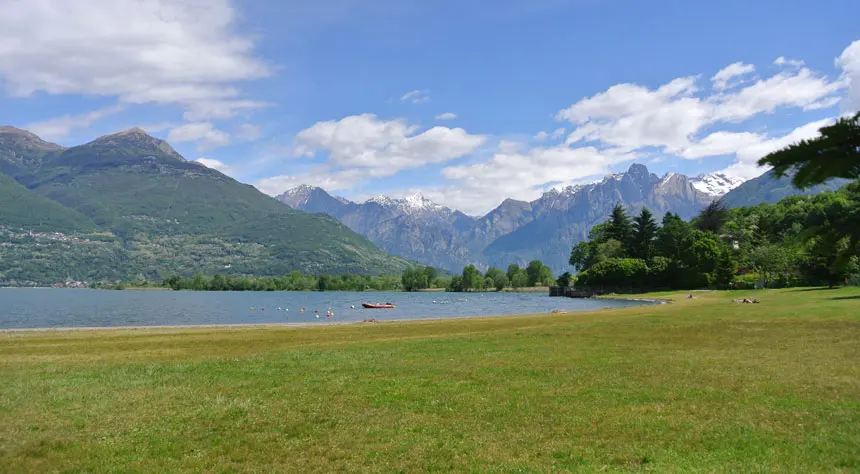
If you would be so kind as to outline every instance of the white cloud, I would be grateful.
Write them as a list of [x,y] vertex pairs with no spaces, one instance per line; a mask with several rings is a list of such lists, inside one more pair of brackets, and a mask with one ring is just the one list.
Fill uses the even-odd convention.
[[722,171],[728,174],[745,178],[752,178],[760,175],[768,169],[757,166],[758,160],[770,153],[805,139],[809,139],[820,135],[819,129],[833,123],[835,119],[829,118],[811,122],[796,128],[782,137],[770,138],[759,136],[760,141],[749,140],[735,151],[737,162]]
[[210,100],[202,100],[187,104],[187,111],[183,114],[183,118],[189,121],[212,120],[219,120],[228,119],[240,115],[247,115],[252,112],[269,106],[270,104],[264,102],[251,100],[215,99]]
[[[756,138],[754,134],[717,132],[703,138],[698,137],[706,128],[727,122],[739,123],[761,114],[771,114],[781,108],[790,107],[808,110],[827,108],[838,102],[838,94],[845,86],[845,80],[832,80],[815,74],[805,67],[794,71],[784,71],[739,89],[707,95],[696,89],[696,77],[678,78],[653,90],[636,84],[619,84],[593,96],[583,99],[558,113],[558,118],[576,125],[566,143],[596,142],[605,147],[617,147],[626,151],[654,148],[660,151],[689,158],[720,155],[750,145]],[[716,82],[728,80],[749,69],[740,62],[721,70],[715,78]]]
[[848,93],[847,99],[844,104],[843,111],[846,113],[851,113],[860,110],[860,40],[854,42],[845,49],[836,61],[836,65],[842,69],[842,79],[845,83],[847,87]]
[[696,89],[694,76],[674,80],[654,90],[635,84],[621,84],[610,87],[607,91],[582,100],[558,113],[558,118],[567,120],[577,126],[567,139],[569,144],[581,141],[598,141],[606,145],[631,150],[647,147],[665,147],[671,149],[681,149],[689,145],[691,137],[707,123],[708,109],[699,98],[692,96]]
[[169,130],[178,126],[178,124],[170,122],[159,122],[147,124],[137,126],[144,130],[149,134],[158,133]]
[[165,0],[24,0],[6,3],[0,16],[0,72],[7,94],[24,98],[40,91],[52,94],[81,94],[118,97],[122,103],[154,103],[176,105],[186,108],[187,120],[195,121],[222,118],[260,107],[261,103],[240,98],[240,92],[232,84],[267,76],[270,70],[265,63],[253,55],[253,40],[235,33],[237,15],[230,0],[185,1]]
[[235,135],[239,140],[246,141],[252,141],[256,140],[260,138],[262,134],[260,127],[256,125],[252,124],[243,124],[238,127]]
[[542,142],[550,139],[557,140],[563,137],[566,132],[565,128],[561,127],[556,129],[550,133],[545,131],[541,131],[536,134],[533,138],[537,141]]
[[380,120],[372,113],[343,118],[338,121],[320,122],[297,134],[295,154],[299,156],[314,156],[321,151],[327,153],[329,164],[336,167],[361,168],[374,177],[390,176],[403,169],[415,168],[434,163],[442,163],[471,153],[487,139],[483,136],[470,134],[460,128],[450,128],[437,126],[418,134],[418,127],[409,125],[403,120]]
[[224,163],[218,160],[209,158],[202,157],[195,160],[197,162],[209,168],[217,170],[225,174],[229,174],[231,171],[230,167]]
[[48,141],[55,140],[59,140],[67,137],[72,130],[80,128],[84,129],[89,127],[93,123],[104,118],[118,113],[123,110],[122,106],[105,107],[91,112],[75,115],[66,115],[39,122],[29,124],[24,127]]
[[709,134],[699,141],[682,150],[679,154],[679,156],[690,159],[696,159],[704,157],[713,156],[728,155],[736,153],[740,149],[757,144],[765,140],[765,137],[759,134],[748,132],[731,132],[720,131]]
[[188,142],[197,142],[198,151],[202,151],[228,145],[230,142],[230,135],[226,132],[216,129],[211,122],[193,122],[184,124],[170,130],[167,139],[168,141],[177,143]]
[[799,68],[805,65],[805,62],[801,60],[797,60],[787,59],[783,56],[779,56],[774,62],[775,65],[780,66],[787,66]]
[[[506,197],[527,200],[537,198],[547,187],[579,183],[606,173],[616,164],[637,160],[665,161],[672,158],[699,159],[717,156],[734,156],[735,162],[723,171],[747,178],[763,173],[756,162],[766,154],[818,134],[818,129],[833,119],[814,121],[783,134],[743,126],[749,119],[790,109],[805,111],[830,108],[838,103],[860,105],[860,41],[847,47],[835,62],[842,71],[840,78],[830,78],[804,67],[801,62],[783,58],[775,62],[779,70],[761,78],[753,76],[754,67],[741,63],[731,64],[712,77],[713,87],[698,88],[701,76],[680,77],[653,88],[637,84],[619,84],[579,101],[558,112],[557,119],[569,122],[573,127],[539,132],[532,137],[508,133],[514,140],[497,139],[497,145],[484,156],[487,138],[456,128],[436,127],[425,130],[401,120],[382,120],[369,114],[347,117],[338,121],[320,122],[296,135],[293,153],[322,163],[312,170],[263,180],[257,185],[272,195],[299,184],[316,184],[334,190],[352,190],[369,177],[389,176],[405,169],[446,162],[470,155],[468,162],[441,168],[441,180],[429,180],[431,186],[420,186],[420,191],[430,199],[474,215],[485,213]],[[425,91],[414,91],[403,96],[404,103],[422,98]],[[419,190],[412,186],[390,194],[403,195]],[[567,134],[562,144],[551,143]],[[839,100],[847,89],[849,100]]]
[[716,98],[710,122],[726,121],[739,122],[763,113],[772,113],[779,107],[794,107],[808,110],[820,107],[821,101],[830,101],[845,85],[838,81],[832,81],[825,77],[816,75],[806,68],[802,68],[797,71],[780,73],[767,79],[760,80],[736,93]]
[[457,118],[457,114],[450,112],[447,112],[440,114],[435,117],[438,120],[453,120]]
[[722,91],[730,87],[729,82],[733,79],[754,72],[755,68],[753,65],[737,62],[727,66],[715,74],[711,79],[714,89],[718,91]]
[[328,191],[337,191],[353,188],[363,177],[359,170],[349,170],[333,171],[327,166],[319,166],[307,172],[290,175],[282,175],[266,178],[257,182],[255,186],[264,193],[275,196],[303,184],[322,187]]
[[410,102],[414,104],[421,104],[429,102],[430,98],[430,91],[424,90],[413,90],[403,95],[400,99],[401,102]]
[[525,148],[524,144],[517,141],[511,140],[500,140],[498,144],[498,151],[502,153],[515,153],[519,152]]
[[601,119],[610,119],[643,113],[655,107],[660,106],[673,99],[691,96],[696,90],[695,85],[696,77],[685,77],[676,79],[653,91],[643,86],[628,83],[614,85],[605,91],[588,98],[583,99],[558,113],[556,117],[560,120],[567,120],[574,124],[580,124]]
[[499,150],[489,161],[468,165],[447,167],[442,170],[442,175],[455,184],[439,191],[437,196],[428,191],[427,196],[444,204],[471,214],[484,214],[507,197],[524,200],[531,200],[540,196],[543,186],[550,182],[571,184],[588,177],[606,174],[611,164],[636,159],[636,155],[602,151],[592,147],[571,148],[564,146],[534,148],[524,152],[514,152]]

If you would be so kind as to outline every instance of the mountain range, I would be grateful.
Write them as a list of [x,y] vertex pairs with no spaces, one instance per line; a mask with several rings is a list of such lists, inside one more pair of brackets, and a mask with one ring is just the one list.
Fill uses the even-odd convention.
[[845,181],[837,180],[803,191],[792,188],[789,178],[777,178],[770,173],[749,181],[718,174],[693,177],[670,173],[660,177],[636,163],[623,173],[611,174],[598,182],[552,190],[531,202],[507,199],[486,215],[477,217],[435,203],[418,194],[400,200],[381,196],[359,203],[329,194],[319,187],[303,186],[287,191],[275,199],[200,163],[187,161],[166,142],[135,129],[101,137],[89,143],[68,148],[45,141],[28,131],[0,126],[0,284],[45,284],[69,280],[110,281],[203,273],[281,275],[297,269],[309,273],[396,273],[416,262],[456,272],[471,263],[484,268],[541,259],[559,273],[566,269],[570,246],[585,237],[592,226],[605,220],[615,203],[623,203],[632,214],[647,206],[658,218],[669,210],[689,219],[713,199],[721,198],[729,207],[776,201],[790,194],[811,194],[840,187]]
[[296,269],[309,273],[397,273],[411,264],[403,258],[392,257],[330,216],[293,210],[255,189],[194,161],[187,161],[165,142],[136,129],[105,136],[83,145],[67,148],[44,141],[32,133],[10,127],[0,128],[0,284],[51,283],[68,280],[106,280],[159,277],[165,274],[223,273],[281,275]]
[[532,259],[540,259],[552,268],[560,270],[566,268],[570,245],[586,237],[591,226],[603,221],[617,202],[623,202],[633,213],[645,205],[658,215],[670,210],[686,218],[692,217],[704,206],[716,197],[714,189],[721,193],[739,184],[740,180],[720,175],[691,178],[678,174],[669,174],[661,178],[649,172],[643,164],[633,164],[626,172],[609,175],[599,182],[549,191],[536,200],[530,202],[508,199],[484,216],[474,217],[432,202],[417,193],[402,200],[379,196],[359,204],[331,195],[321,188],[305,185],[290,190],[277,197],[280,201],[295,209],[328,214],[365,236],[388,252],[424,263],[455,271],[467,264],[474,264],[482,269],[490,266],[505,267],[511,263],[525,264]]
[[714,199],[720,199],[730,207],[777,201],[789,194],[810,194],[837,188],[844,184],[839,179],[805,191],[791,187],[790,178],[776,178],[770,173],[749,181],[719,173],[689,177],[671,172],[661,177],[649,172],[646,166],[633,163],[626,172],[610,174],[599,182],[550,190],[532,202],[507,199],[486,215],[474,217],[432,202],[419,194],[400,199],[378,196],[359,204],[333,195],[318,187],[303,185],[279,195],[278,199],[292,208],[330,215],[369,239],[388,252],[426,264],[457,271],[469,263],[483,269],[492,266],[504,268],[511,263],[524,264],[538,258],[559,273],[567,269],[569,252],[572,245],[586,237],[591,227],[605,220],[615,205],[620,202],[633,214],[647,206],[658,219],[669,210],[689,220]]

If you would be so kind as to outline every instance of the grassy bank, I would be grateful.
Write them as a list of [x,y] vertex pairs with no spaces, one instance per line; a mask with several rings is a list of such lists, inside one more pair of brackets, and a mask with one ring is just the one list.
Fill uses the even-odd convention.
[[[196,471],[389,472],[492,471],[496,472],[633,471],[765,472],[858,471],[860,459],[860,288],[726,293],[660,294],[673,304],[573,314],[297,328],[171,329],[20,333],[0,333],[0,471],[146,472],[184,469]],[[759,299],[761,304],[737,304],[730,300],[747,296]]]

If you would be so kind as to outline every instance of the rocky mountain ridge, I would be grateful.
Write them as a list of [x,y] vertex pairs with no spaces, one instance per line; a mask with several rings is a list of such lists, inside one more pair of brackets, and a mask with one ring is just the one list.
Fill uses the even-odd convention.
[[705,175],[694,178],[672,173],[659,177],[640,164],[632,164],[625,173],[613,173],[594,183],[549,190],[536,200],[529,202],[506,199],[500,205],[483,216],[475,217],[433,202],[418,194],[401,199],[379,196],[358,204],[332,195],[321,188],[305,185],[290,190],[277,197],[281,202],[300,210],[327,213],[389,252],[424,263],[456,271],[471,263],[483,268],[517,263],[524,264],[532,259],[539,258],[559,272],[565,269],[570,245],[585,237],[592,226],[604,220],[616,202],[623,202],[633,213],[645,205],[658,215],[670,210],[686,218],[692,217],[704,206],[724,191],[739,184],[741,180],[723,175]]

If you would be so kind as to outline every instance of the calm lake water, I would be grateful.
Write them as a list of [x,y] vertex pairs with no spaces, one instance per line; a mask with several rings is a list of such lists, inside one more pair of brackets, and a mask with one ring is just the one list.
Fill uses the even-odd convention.
[[[471,317],[478,316],[547,313],[556,310],[576,311],[641,305],[648,303],[612,300],[552,298],[543,293],[387,293],[319,292],[211,292],[123,291],[63,289],[0,288],[0,328],[107,327],[134,326],[232,324],[277,323],[317,323],[322,324],[369,319],[390,320]],[[397,309],[362,309],[361,302],[392,302]],[[334,317],[325,317],[330,307]],[[319,311],[320,319],[316,318],[315,310]]]

